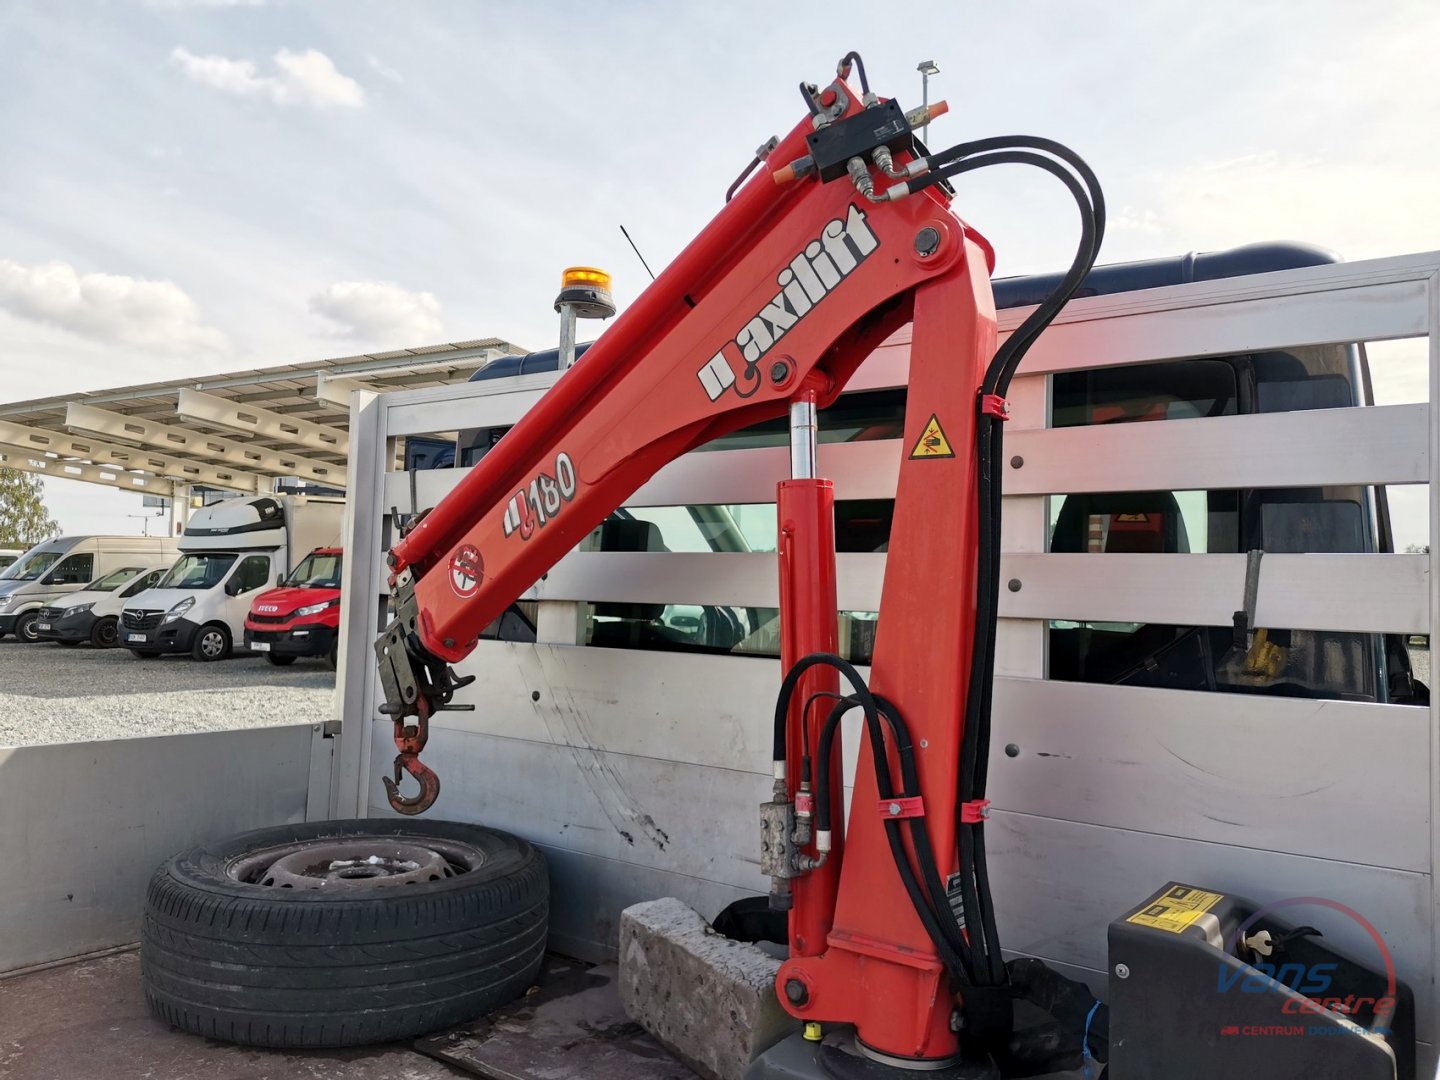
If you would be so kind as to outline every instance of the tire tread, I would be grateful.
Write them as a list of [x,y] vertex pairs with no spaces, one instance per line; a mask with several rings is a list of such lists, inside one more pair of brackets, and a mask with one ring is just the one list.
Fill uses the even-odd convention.
[[[141,942],[142,977],[147,1004],[161,1020],[185,1031],[252,1046],[283,1048],[352,1046],[413,1036],[477,1017],[524,992],[533,981],[542,962],[548,924],[548,880],[542,855],[525,841],[491,830],[448,822],[392,822],[384,819],[371,822],[335,822],[260,831],[175,856],[156,871],[149,884]],[[336,835],[335,829],[420,833],[483,841],[499,855],[476,870],[443,881],[375,890],[362,896],[284,892],[235,881],[223,875],[224,860],[275,843],[277,835]]]

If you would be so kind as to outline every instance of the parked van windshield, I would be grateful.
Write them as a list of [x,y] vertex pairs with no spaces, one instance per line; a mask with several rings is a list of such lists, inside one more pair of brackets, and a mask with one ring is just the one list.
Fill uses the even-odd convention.
[[36,553],[27,558],[22,558],[0,574],[0,580],[10,580],[33,581],[40,578],[63,556],[63,552],[46,551]]
[[144,570],[139,567],[128,567],[113,572],[86,585],[82,591],[91,592],[106,592],[113,591],[123,584],[133,579]]
[[308,588],[341,588],[341,579],[342,556],[334,553],[317,554],[313,552],[305,558],[285,582],[286,586]]
[[239,555],[233,552],[203,552],[183,555],[158,584],[156,588],[180,588],[209,589],[220,583],[225,577]]

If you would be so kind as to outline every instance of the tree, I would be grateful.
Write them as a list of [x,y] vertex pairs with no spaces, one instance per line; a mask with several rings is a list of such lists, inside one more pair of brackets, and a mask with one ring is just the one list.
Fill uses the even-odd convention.
[[14,469],[0,468],[0,547],[12,547],[27,548],[59,534],[60,526],[51,518],[43,500],[43,478]]

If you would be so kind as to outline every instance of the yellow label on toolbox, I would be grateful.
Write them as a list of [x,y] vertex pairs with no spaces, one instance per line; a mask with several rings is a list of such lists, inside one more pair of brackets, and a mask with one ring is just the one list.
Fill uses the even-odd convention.
[[1178,934],[1184,931],[1225,897],[1220,894],[1178,885],[1172,887],[1150,905],[1129,917],[1128,922]]

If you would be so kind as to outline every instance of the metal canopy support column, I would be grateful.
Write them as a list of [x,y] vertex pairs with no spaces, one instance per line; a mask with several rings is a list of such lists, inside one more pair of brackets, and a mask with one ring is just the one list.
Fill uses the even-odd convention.
[[187,485],[176,484],[170,505],[170,535],[177,537],[183,533],[190,514],[191,488]]
[[205,435],[138,417],[115,413],[72,402],[66,410],[66,426],[76,430],[95,433],[103,437],[190,455],[203,460],[241,466],[254,472],[276,476],[293,476],[335,487],[344,487],[345,466],[314,461],[298,455],[235,443],[210,435]]
[[348,454],[349,436],[344,430],[193,390],[180,389],[177,394],[176,413],[183,418],[251,436],[259,436],[312,450],[342,455]]

